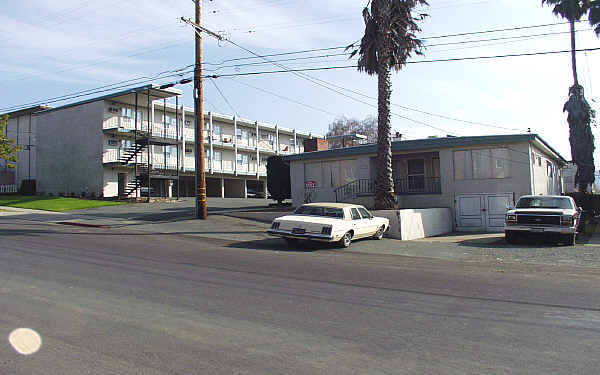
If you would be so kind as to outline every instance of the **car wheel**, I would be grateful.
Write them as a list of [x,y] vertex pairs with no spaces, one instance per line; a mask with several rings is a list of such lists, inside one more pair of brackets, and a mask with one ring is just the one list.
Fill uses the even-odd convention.
[[285,242],[286,241],[288,245],[294,245],[298,243],[298,239],[292,238],[285,238]]
[[352,234],[351,232],[347,232],[342,238],[339,242],[340,247],[344,248],[348,248],[350,246],[352,238]]
[[379,240],[381,240],[383,238],[385,230],[385,226],[381,226],[374,235],[373,238]]
[[512,231],[506,231],[505,234],[505,238],[506,242],[510,244],[514,244],[517,242],[516,239],[516,234]]

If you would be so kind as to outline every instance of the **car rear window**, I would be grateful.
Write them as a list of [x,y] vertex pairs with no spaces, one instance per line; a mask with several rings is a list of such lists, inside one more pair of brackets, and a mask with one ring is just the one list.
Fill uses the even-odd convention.
[[316,206],[301,206],[293,213],[300,215],[320,216],[327,217],[337,218],[344,219],[343,209],[339,208],[326,207]]
[[557,209],[572,209],[574,208],[570,199],[569,198],[551,197],[526,197],[519,199],[516,208],[534,208]]

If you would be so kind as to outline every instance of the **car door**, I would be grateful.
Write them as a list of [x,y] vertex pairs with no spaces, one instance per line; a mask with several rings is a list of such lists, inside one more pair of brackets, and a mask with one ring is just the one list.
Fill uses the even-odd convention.
[[350,210],[352,223],[352,227],[354,232],[354,238],[361,238],[365,236],[366,231],[365,224],[357,208],[355,207],[351,207]]
[[378,229],[376,220],[372,220],[372,215],[364,208],[359,206],[358,210],[361,215],[363,219],[362,221],[364,226],[365,236],[370,236],[374,234],[377,230]]

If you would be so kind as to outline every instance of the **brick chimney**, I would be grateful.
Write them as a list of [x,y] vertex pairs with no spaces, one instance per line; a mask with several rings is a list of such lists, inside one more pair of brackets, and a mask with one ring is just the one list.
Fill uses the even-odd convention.
[[329,143],[327,140],[318,138],[314,138],[310,139],[305,139],[304,142],[304,152],[311,152],[328,150],[329,148]]

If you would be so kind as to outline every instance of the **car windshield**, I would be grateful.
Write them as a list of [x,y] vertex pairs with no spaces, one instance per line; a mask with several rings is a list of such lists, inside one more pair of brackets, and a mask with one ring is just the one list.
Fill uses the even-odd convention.
[[339,208],[326,207],[318,206],[312,206],[304,205],[295,210],[294,214],[300,215],[321,216],[328,217],[344,219],[343,209]]
[[574,208],[570,199],[565,197],[566,198],[558,197],[526,197],[519,199],[516,208],[534,208],[557,209],[572,209]]

